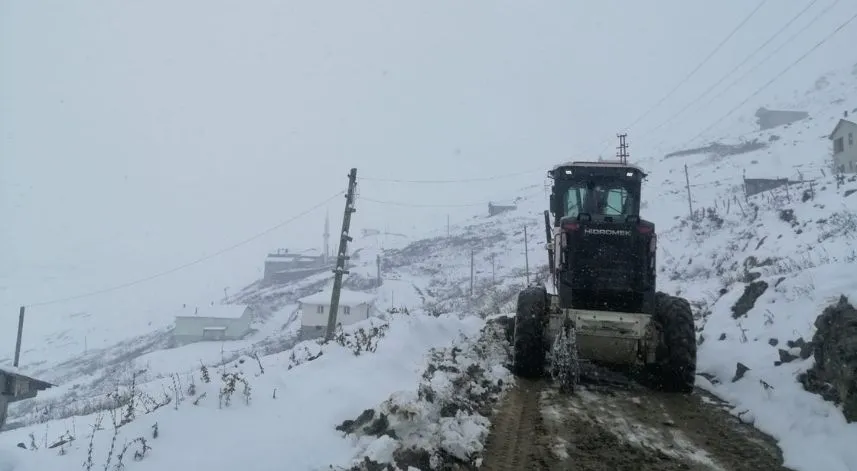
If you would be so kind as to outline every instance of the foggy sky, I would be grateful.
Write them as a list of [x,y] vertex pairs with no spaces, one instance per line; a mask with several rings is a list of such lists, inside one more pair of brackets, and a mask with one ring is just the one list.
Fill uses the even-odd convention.
[[[563,159],[593,157],[620,131],[677,84],[756,4],[745,0],[710,2],[675,0],[652,2],[611,1],[331,2],[218,1],[68,2],[58,1],[0,2],[0,201],[2,253],[0,260],[0,317],[11,318],[17,305],[98,288],[147,275],[218,250],[299,213],[345,187],[348,168],[358,167],[358,178],[445,179],[542,170]],[[801,9],[806,1],[771,1],[706,67],[629,136],[632,155],[650,156],[663,138],[680,144],[730,109],[851,14],[845,1],[779,56],[709,109],[693,111],[654,137],[644,133],[694,98]],[[256,279],[265,252],[278,246],[319,247],[325,209],[237,251],[137,291],[118,293],[108,302],[151,303],[222,292],[223,286],[240,286]],[[518,187],[543,183],[542,172],[528,176],[470,185],[407,185],[360,181],[360,194],[368,198],[423,204],[452,204],[514,197]],[[416,231],[435,229],[450,215],[457,222],[488,209],[401,208],[359,201],[354,226]],[[778,91],[786,95],[830,68],[856,61],[843,51],[857,39],[853,26],[805,61]],[[342,197],[328,205],[335,234],[341,222]],[[105,306],[107,301],[87,300],[58,310]],[[794,31],[832,0],[820,3],[789,30]]]

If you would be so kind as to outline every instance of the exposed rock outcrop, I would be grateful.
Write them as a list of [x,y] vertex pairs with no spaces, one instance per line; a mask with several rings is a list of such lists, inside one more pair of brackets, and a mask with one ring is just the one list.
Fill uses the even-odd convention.
[[732,317],[736,319],[747,314],[754,306],[756,301],[768,288],[768,283],[761,280],[759,281],[754,281],[745,286],[744,292],[732,308]]
[[849,422],[857,421],[857,311],[845,296],[841,296],[837,303],[826,308],[815,322],[816,331],[810,344],[816,364],[799,378],[806,390],[819,394],[826,399],[841,404],[846,418]]

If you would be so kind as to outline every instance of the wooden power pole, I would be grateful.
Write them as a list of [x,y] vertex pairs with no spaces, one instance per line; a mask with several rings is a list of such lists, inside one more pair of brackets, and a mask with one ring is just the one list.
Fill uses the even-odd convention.
[[376,257],[377,279],[376,283],[378,288],[379,287],[380,287],[382,283],[381,272],[381,258],[379,253]]
[[470,296],[472,299],[474,292],[474,266],[475,252],[472,248],[471,250],[470,265]]
[[693,214],[692,201],[689,180],[689,176],[687,164],[685,164],[684,167],[686,178],[686,186],[689,208],[689,210],[691,219],[693,219]]
[[529,272],[528,253],[528,241],[527,228],[528,227],[524,226],[524,233],[525,255],[525,260],[526,280],[527,286],[529,286],[530,280]]
[[351,168],[349,175],[349,181],[347,193],[345,194],[346,202],[343,219],[339,248],[337,254],[336,266],[334,270],[334,283],[332,291],[329,315],[325,341],[330,341],[333,337],[335,332],[343,274],[348,274],[345,264],[349,257],[346,255],[348,242],[353,240],[349,234],[351,218],[352,213],[356,212],[354,205],[354,196],[356,185],[356,176],[357,172],[356,168]]
[[17,368],[19,365],[20,353],[22,342],[22,338],[23,326],[25,311],[25,306],[21,306],[19,312],[19,320],[18,324],[16,346],[14,354],[14,359],[13,366]]

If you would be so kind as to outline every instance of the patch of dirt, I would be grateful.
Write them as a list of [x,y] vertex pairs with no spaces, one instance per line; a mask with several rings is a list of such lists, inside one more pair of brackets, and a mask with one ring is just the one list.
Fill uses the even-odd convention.
[[564,458],[555,469],[571,469],[601,471],[626,470],[630,471],[679,470],[693,469],[681,460],[666,453],[649,442],[656,431],[626,418],[621,414],[608,413],[614,405],[597,399],[603,396],[585,389],[572,396],[559,395],[556,391],[549,389],[542,392],[543,414],[557,443],[558,455]]
[[656,394],[658,401],[652,403],[649,409],[652,414],[662,411],[669,417],[675,427],[679,427],[691,442],[704,449],[720,468],[709,468],[742,471],[758,470],[785,471],[790,469],[782,466],[783,460],[781,451],[773,439],[726,411],[730,407],[707,393],[698,392],[691,396]]
[[[547,382],[532,382],[518,379],[518,385],[504,398],[501,410],[495,417],[486,447],[483,469],[502,471],[519,469],[597,471],[660,471],[683,470],[700,471],[785,470],[780,452],[773,440],[725,411],[728,406],[704,393],[697,392],[692,395],[660,393],[631,382],[612,381],[609,375],[603,375],[609,381],[586,383],[575,394],[563,394]],[[528,463],[529,467],[521,467],[520,463]]]
[[550,437],[541,416],[540,395],[543,385],[540,383],[519,379],[516,385],[508,391],[500,410],[492,419],[491,431],[486,442],[485,458],[480,469],[486,471],[555,470],[556,461],[550,449]]

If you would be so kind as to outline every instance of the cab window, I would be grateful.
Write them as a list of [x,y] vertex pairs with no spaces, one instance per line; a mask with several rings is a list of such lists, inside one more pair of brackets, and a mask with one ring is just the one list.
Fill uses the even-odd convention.
[[588,193],[585,186],[573,186],[568,188],[564,204],[564,216],[569,217],[576,217],[581,213],[586,202]]

